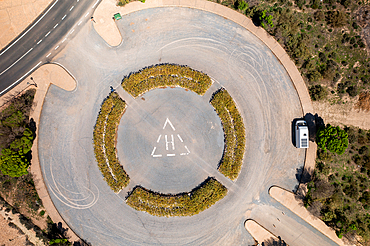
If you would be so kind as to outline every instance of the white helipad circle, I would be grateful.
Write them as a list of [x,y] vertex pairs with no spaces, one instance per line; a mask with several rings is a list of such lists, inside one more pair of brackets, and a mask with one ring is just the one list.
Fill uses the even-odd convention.
[[217,115],[208,98],[204,98],[194,92],[179,88],[168,88],[164,89],[154,89],[135,99],[135,103],[129,104],[122,118],[119,127],[116,147],[121,164],[130,177],[131,182],[151,190],[163,193],[176,193],[187,192],[196,187],[208,177],[210,169],[216,170],[222,157],[224,142],[224,135],[220,119]]

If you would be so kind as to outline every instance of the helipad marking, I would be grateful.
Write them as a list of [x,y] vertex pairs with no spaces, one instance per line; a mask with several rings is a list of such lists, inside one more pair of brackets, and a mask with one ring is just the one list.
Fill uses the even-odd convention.
[[156,149],[156,148],[155,146],[151,154],[153,156]]
[[167,118],[163,127],[164,130],[166,126],[168,122],[169,124],[173,130],[174,132],[175,130],[175,129],[173,125],[168,118]]
[[[179,154],[173,153],[174,152],[176,148],[175,147],[175,139],[174,134],[164,134],[164,138],[165,149],[166,150],[159,148],[159,152],[164,151],[172,152],[167,154],[161,155],[163,154],[156,154],[156,150],[158,153],[158,148],[154,147],[151,153],[151,156],[156,157],[163,157],[161,156],[173,157]],[[171,127],[174,132],[176,130],[174,126],[169,119],[170,118],[166,118],[166,120],[163,126],[163,130],[166,128],[167,124]],[[179,148],[185,148],[186,152],[180,153],[179,155],[181,156],[187,155],[191,154],[189,148],[185,145],[184,145]],[[181,134],[176,134],[177,138],[179,139],[182,144],[184,141],[180,135]],[[160,142],[162,138],[162,134],[161,133],[158,137],[156,142],[158,143]]]

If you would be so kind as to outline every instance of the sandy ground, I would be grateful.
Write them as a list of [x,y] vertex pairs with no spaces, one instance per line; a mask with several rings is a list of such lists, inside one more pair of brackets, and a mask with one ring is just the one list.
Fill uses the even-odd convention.
[[323,118],[325,124],[339,125],[344,126],[344,125],[348,126],[350,125],[362,128],[363,129],[370,129],[370,111],[368,112],[361,111],[357,109],[354,109],[355,103],[351,102],[347,102],[346,104],[336,104],[332,105],[328,102],[313,102],[313,106],[315,111],[319,117]]
[[28,25],[32,23],[35,19],[53,0],[31,0],[27,1],[23,0],[0,0],[0,50],[6,46],[10,42],[20,34]]
[[20,233],[17,229],[13,228],[8,225],[8,221],[1,214],[0,217],[0,245],[4,245],[11,246],[25,245],[26,243],[26,236]]
[[[32,230],[29,230],[21,223],[17,214],[13,214],[12,211],[6,212],[4,206],[0,211],[0,245],[26,245],[26,237],[33,244],[37,246],[41,246],[45,245],[43,241],[36,237],[36,233]],[[9,226],[7,221],[10,221],[18,227],[23,233],[22,235],[18,230],[13,228]]]
[[[115,22],[113,19],[113,14],[122,12],[124,8],[116,5],[116,0],[105,0],[100,3],[93,16],[95,21],[94,23],[94,27],[96,30],[104,39],[110,46],[115,46],[119,45],[122,41],[122,37]],[[138,1],[134,3],[139,3]]]

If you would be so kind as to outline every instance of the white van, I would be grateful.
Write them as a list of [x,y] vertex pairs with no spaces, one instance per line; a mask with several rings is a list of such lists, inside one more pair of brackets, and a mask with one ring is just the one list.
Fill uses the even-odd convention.
[[297,120],[295,124],[295,137],[296,143],[295,143],[297,148],[308,148],[309,146],[309,134],[308,127],[306,121],[302,120]]

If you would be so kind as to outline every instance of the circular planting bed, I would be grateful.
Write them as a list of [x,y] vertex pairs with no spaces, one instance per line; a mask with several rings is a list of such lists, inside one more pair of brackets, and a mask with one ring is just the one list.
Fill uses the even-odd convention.
[[[127,160],[120,164],[116,149],[117,130],[119,122],[126,108],[126,104],[116,92],[112,92],[103,102],[97,120],[94,131],[94,149],[99,168],[105,180],[114,192],[118,192],[129,184],[130,179],[123,167],[136,168],[142,164],[150,166],[150,174],[157,173],[156,178],[146,174],[145,179],[148,184],[157,188],[149,189],[141,184],[135,186],[126,198],[126,203],[133,208],[157,216],[190,216],[198,213],[210,207],[227,194],[227,189],[215,177],[208,177],[190,190],[181,190],[181,175],[188,178],[182,182],[187,183],[191,180],[195,180],[197,169],[192,167],[196,161],[210,162],[204,157],[206,148],[216,143],[220,148],[220,133],[211,129],[215,128],[212,122],[219,122],[209,104],[200,98],[209,88],[212,84],[212,80],[206,75],[189,67],[172,64],[162,64],[143,69],[124,78],[121,86],[134,97],[142,95],[152,89],[169,87],[179,87],[183,89],[173,91],[163,90],[157,95],[149,96],[150,102],[136,110],[128,116],[128,125],[124,124],[124,137],[118,141],[121,145],[122,159]],[[242,119],[231,96],[222,88],[214,92],[210,101],[221,121],[224,134],[224,149],[213,147],[209,149],[220,150],[211,156],[214,162],[218,164],[218,170],[228,178],[235,180],[239,174],[245,149],[245,130]],[[173,186],[170,177],[163,176],[161,172],[170,174],[178,183],[180,190],[177,194],[169,193],[163,193],[157,190]],[[169,115],[173,116],[188,125],[180,134],[170,120]],[[154,142],[154,146],[149,156],[146,146],[150,145],[150,141]],[[161,130],[156,124],[162,116],[164,124]],[[158,134],[157,141],[153,141],[153,132]],[[184,89],[193,91],[198,94],[186,93]],[[191,173],[191,177],[186,176],[187,172]],[[147,100],[142,96],[143,101]],[[161,97],[165,98],[164,102]]]

